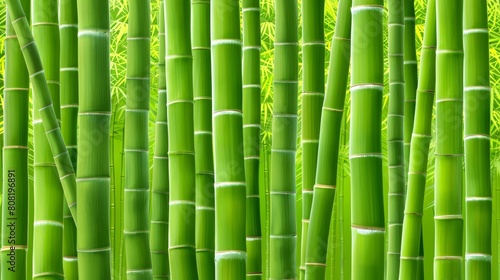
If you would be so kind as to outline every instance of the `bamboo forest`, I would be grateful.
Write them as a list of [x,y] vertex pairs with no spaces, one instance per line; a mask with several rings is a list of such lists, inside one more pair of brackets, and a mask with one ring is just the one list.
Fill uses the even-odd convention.
[[172,279],[179,280],[500,280],[500,0],[0,0],[0,69],[1,221],[0,280],[126,280]]

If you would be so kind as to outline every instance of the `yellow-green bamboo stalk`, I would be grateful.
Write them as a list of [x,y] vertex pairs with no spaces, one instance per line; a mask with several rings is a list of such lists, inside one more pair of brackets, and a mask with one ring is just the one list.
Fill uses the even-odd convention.
[[465,151],[466,215],[465,272],[466,279],[491,279],[492,249],[491,245],[492,223],[492,195],[490,173],[490,90],[489,75],[489,54],[487,0],[464,0],[464,29],[463,33],[464,43],[464,114],[465,124],[464,131]]

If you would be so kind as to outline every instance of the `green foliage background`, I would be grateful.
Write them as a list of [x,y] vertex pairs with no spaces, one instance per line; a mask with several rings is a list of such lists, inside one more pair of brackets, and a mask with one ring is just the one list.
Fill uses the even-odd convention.
[[[112,146],[112,191],[111,195],[112,215],[113,272],[115,279],[125,279],[124,266],[124,255],[122,234],[123,226],[123,136],[126,89],[126,45],[128,10],[127,0],[110,0],[111,22],[111,66],[113,111],[111,128]],[[346,102],[340,149],[338,190],[333,214],[335,218],[332,225],[330,242],[324,245],[329,247],[329,261],[328,274],[331,279],[350,279],[350,246],[349,163],[348,159],[349,93]],[[261,0],[261,25],[262,41],[261,64],[262,86],[262,130],[261,191],[266,199],[262,200],[261,213],[263,221],[268,214],[269,166],[270,150],[272,138],[271,127],[273,102],[272,79],[274,28],[274,2],[270,0]],[[498,253],[500,239],[496,237],[500,228],[500,205],[499,201],[500,193],[500,0],[488,0],[490,36],[490,61],[492,94],[491,153],[491,163],[495,201],[494,208],[494,263],[500,264]],[[431,144],[425,202],[424,227],[426,279],[432,279],[433,229],[433,205],[434,155],[435,140]],[[150,157],[152,162],[154,139],[154,122],[156,117],[157,99],[158,25],[158,15],[159,1],[151,2],[151,17],[152,21],[151,34],[151,85],[150,140]],[[325,21],[326,43],[325,76],[328,68],[330,43],[335,25],[338,0],[327,0],[325,4]],[[419,57],[424,28],[425,8],[426,0],[415,0],[416,16],[416,38]],[[299,128],[297,144],[297,231],[301,233],[301,166],[300,130]],[[5,20],[5,4],[2,0],[0,4],[0,74],[0,86],[3,87]],[[388,86],[384,98],[383,139],[383,151],[386,152],[386,120],[388,100]],[[386,44],[385,55],[385,77],[388,77]],[[384,187],[387,192],[387,168],[385,168]],[[299,15],[299,39],[302,32],[300,14]],[[495,269],[493,278],[498,280],[499,274]],[[267,241],[264,240],[264,252],[267,252]],[[387,42],[387,32],[385,32],[385,42]],[[267,274],[267,264],[263,273]],[[386,158],[383,164],[387,167]]]

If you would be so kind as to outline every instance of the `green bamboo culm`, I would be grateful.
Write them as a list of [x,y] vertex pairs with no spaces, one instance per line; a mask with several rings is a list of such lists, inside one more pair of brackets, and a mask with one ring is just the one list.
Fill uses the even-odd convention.
[[214,159],[215,175],[215,274],[217,280],[240,279],[246,279],[246,186],[243,149],[242,78],[242,67],[241,63],[242,51],[242,45],[240,35],[240,16],[238,0],[211,0],[211,37],[213,116]]
[[352,0],[340,0],[337,11],[337,22],[332,40],[330,60],[325,100],[322,110],[321,127],[319,138],[319,149],[317,163],[317,172],[315,182],[308,236],[307,240],[305,266],[305,279],[325,279],[326,271],[328,238],[337,182],[337,165],[339,154],[340,135],[349,69],[350,56],[351,12]]
[[196,236],[195,236],[198,276],[200,280],[210,280],[215,279],[214,251],[215,247],[215,218],[214,195],[214,175],[212,141],[212,122],[211,69],[210,36],[210,0],[198,0],[192,2],[192,30],[193,79],[194,113],[194,136],[196,171]]
[[420,62],[420,71],[417,94],[415,121],[412,133],[407,192],[402,235],[399,279],[417,280],[420,275],[423,261],[421,260],[420,251],[422,245],[421,227],[422,229],[422,219],[424,208],[424,199],[427,175],[426,176],[428,161],[429,147],[431,139],[432,121],[436,75],[435,77],[436,55],[436,0],[427,0],[427,7],[423,43]]
[[469,280],[476,279],[491,279],[492,249],[491,245],[492,223],[492,195],[490,173],[490,102],[489,63],[488,23],[487,0],[464,0],[464,29],[463,33],[464,51],[464,130],[465,168],[466,216],[465,271],[465,278]]
[[405,173],[404,150],[403,140],[404,136],[404,97],[405,92],[404,61],[404,34],[405,30],[404,19],[404,1],[400,0],[390,0],[388,3],[389,16],[388,21],[388,36],[389,44],[388,48],[389,64],[389,105],[387,121],[387,141],[389,177],[388,204],[388,226],[387,275],[386,279],[390,280],[399,278],[401,242],[405,200]]
[[159,51],[158,74],[158,98],[156,124],[154,156],[153,161],[152,188],[151,200],[152,209],[151,216],[151,227],[150,244],[153,273],[153,279],[164,279],[169,277],[168,242],[168,218],[169,212],[168,198],[169,194],[168,161],[168,124],[167,120],[166,91],[165,54],[165,34],[164,1],[160,0],[160,6],[158,23],[159,35]]
[[273,134],[271,154],[270,211],[270,269],[269,273],[271,279],[294,279],[297,273],[296,268],[296,220],[295,216],[296,202],[295,162],[297,127],[297,101],[298,79],[298,38],[297,29],[298,25],[297,2],[293,0],[277,0],[275,4],[275,55],[273,76],[274,92],[272,130]]
[[246,215],[246,238],[247,256],[246,271],[248,280],[258,280],[262,279],[262,237],[260,213],[259,177],[260,159],[260,139],[261,127],[260,123],[261,111],[261,106],[260,51],[261,47],[260,38],[260,9],[258,0],[242,0],[243,22],[243,126],[245,171],[245,175],[247,184]]
[[78,167],[77,173],[78,193],[78,211],[82,214],[77,224],[77,243],[79,278],[100,280],[111,279],[110,215],[110,156],[109,130],[111,111],[109,53],[109,4],[107,0],[80,0],[77,7],[78,11],[78,34],[79,112]]
[[125,159],[124,206],[124,242],[126,253],[127,280],[143,280],[152,279],[152,268],[149,244],[149,195],[149,150],[148,131],[150,80],[150,0],[128,0],[129,7],[127,39],[127,93],[125,113],[124,151]]
[[148,133],[150,65],[149,61],[150,43],[150,6],[149,1],[141,1],[131,0],[127,2],[129,6],[127,41],[127,96],[125,112],[125,124],[124,145],[125,167],[124,202],[124,243],[127,257],[126,262],[127,275],[128,279],[152,279],[152,269],[149,245],[149,175],[148,158],[149,152]]
[[[5,55],[3,106],[3,130],[3,173],[2,192],[3,196],[2,209],[2,248],[9,248],[1,251],[1,279],[16,279],[23,280],[29,278],[26,274],[27,265],[28,235],[28,127],[29,101],[29,77],[25,62],[21,51],[19,42],[10,21],[11,15],[7,10],[6,17]],[[26,0],[22,2],[23,7],[29,14],[30,2]]]
[[[73,0],[59,0],[59,9],[60,13],[59,18],[60,50],[60,92],[61,114],[61,129],[71,160],[74,170],[77,170],[77,137],[78,103],[78,31],[77,8],[77,1]],[[76,239],[76,226],[73,220],[68,206],[66,200],[63,203],[63,267],[65,280],[78,279],[78,269]]]
[[63,187],[64,193],[71,211],[72,216],[76,219],[76,183],[75,176],[69,155],[65,145],[53,105],[39,53],[30,28],[27,17],[19,0],[7,0],[6,3],[11,15],[11,21],[18,39],[29,72],[35,98],[35,105],[40,113],[41,120],[47,136],[57,169]]
[[[33,264],[33,278],[45,277],[51,279],[58,279],[63,277],[63,257],[62,252],[63,228],[63,193],[50,147],[42,122],[38,107],[34,106],[33,111],[34,187]],[[59,51],[58,4],[57,0],[44,1],[40,0],[33,0],[32,5],[32,22],[33,36],[37,43],[48,86],[57,120],[60,122],[59,67]],[[61,129],[58,123],[57,130]],[[35,101],[38,96],[34,96]]]
[[[351,60],[352,67],[351,82],[351,102],[350,141],[351,195],[352,261],[351,262],[353,280],[369,279],[384,279],[384,241],[385,229],[383,199],[381,137],[381,123],[383,88],[383,13],[384,9],[382,0],[354,0],[352,9]],[[365,34],[372,34],[368,39]]]
[[437,36],[436,65],[436,134],[435,177],[435,191],[434,208],[435,230],[434,279],[462,279],[462,232],[463,228],[462,205],[462,183],[463,137],[462,132],[463,110],[463,51],[462,20],[463,0],[437,0],[436,16]]
[[308,237],[308,232],[315,180],[317,165],[321,116],[325,90],[324,74],[325,58],[324,17],[324,0],[301,1],[302,23],[303,21],[302,36],[302,108],[302,135],[301,139],[302,153],[302,222],[301,253],[300,258],[299,277],[303,280],[305,277],[306,263],[306,248]]
[[417,79],[417,64],[415,36],[415,5],[414,0],[403,0],[404,2],[404,50],[404,79],[405,83],[404,90],[404,150],[405,175],[408,173],[410,150],[410,142],[413,129],[416,101]]
[[193,103],[193,71],[190,29],[190,0],[165,0],[166,37],[166,59],[167,87],[169,91],[167,98],[167,110],[169,122],[168,127],[168,134],[176,136],[170,138],[168,143],[170,196],[169,197],[169,248],[170,274],[172,279],[198,279],[196,263],[195,240],[195,169]]

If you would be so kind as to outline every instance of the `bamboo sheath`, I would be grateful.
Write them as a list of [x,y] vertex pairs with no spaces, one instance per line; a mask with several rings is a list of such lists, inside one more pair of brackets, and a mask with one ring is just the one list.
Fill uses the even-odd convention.
[[462,7],[463,1],[437,0],[436,12],[437,16],[436,85],[436,132],[435,193],[434,209],[435,213],[435,236],[434,279],[462,279],[462,232],[463,228],[462,209],[462,168],[463,146],[462,126],[463,116],[463,66]]
[[420,71],[417,94],[415,121],[412,134],[409,166],[408,183],[402,237],[399,279],[418,279],[419,271],[423,262],[419,254],[422,243],[421,232],[425,190],[427,175],[428,153],[431,139],[432,117],[436,76],[435,77],[436,55],[436,0],[428,0],[427,7],[423,43],[420,65]]
[[78,266],[80,279],[111,279],[110,216],[110,182],[109,133],[111,101],[110,96],[109,41],[109,4],[107,0],[80,0],[77,7],[78,11],[78,41],[79,115],[78,168],[77,173],[78,193],[78,211],[83,214],[78,221],[77,234]]
[[[385,230],[382,183],[381,124],[383,85],[383,0],[354,0],[352,10],[352,34],[351,61],[352,65],[351,84],[350,164],[351,168],[351,217],[352,239],[352,279],[384,279],[384,242]],[[373,34],[367,40],[366,34]]]
[[404,65],[404,35],[405,31],[404,18],[404,1],[400,0],[391,0],[389,3],[389,17],[388,21],[389,43],[388,49],[389,63],[389,106],[387,120],[387,151],[389,173],[388,210],[388,233],[387,266],[387,279],[398,279],[399,275],[401,243],[405,200],[405,172],[404,149],[403,141],[404,135],[404,100],[405,88]]
[[[48,279],[63,279],[63,257],[62,252],[63,226],[63,193],[48,140],[42,124],[41,116],[38,107],[34,106],[33,115],[34,181],[34,211],[33,240],[33,279],[43,278]],[[57,128],[60,132],[60,127],[59,62],[59,37],[57,1],[53,0],[48,1],[34,0],[32,4],[32,22],[33,36],[37,43],[42,63],[47,80],[47,84],[54,106],[55,115],[58,121]],[[34,97],[36,103],[37,96]]]
[[[59,0],[59,8],[60,60],[60,78],[61,130],[74,170],[77,169],[77,123],[78,115],[78,37],[77,4],[76,0]],[[78,269],[76,239],[76,226],[73,220],[65,199],[63,205],[63,267],[65,279],[78,279]]]
[[491,245],[492,223],[492,195],[490,173],[490,105],[489,61],[487,1],[481,0],[464,0],[464,28],[463,32],[464,52],[464,108],[465,176],[465,207],[466,219],[465,232],[466,236],[465,243],[465,279],[491,279],[492,249]]
[[169,195],[168,158],[168,125],[166,99],[165,46],[165,35],[164,0],[160,1],[159,21],[159,51],[158,74],[158,98],[154,153],[153,162],[152,187],[152,192],[151,196],[152,200],[150,245],[153,274],[153,279],[164,279],[169,277],[168,242],[168,223],[169,207],[168,203]]
[[297,3],[292,0],[276,0],[275,27],[275,43],[274,78],[273,82],[274,86],[273,116],[272,127],[273,136],[271,154],[270,208],[270,279],[294,279],[296,275],[296,220],[295,216],[296,190],[295,176],[296,168],[295,164],[296,146],[297,114],[298,64]]
[[302,52],[303,58],[302,63],[303,67],[302,76],[302,138],[301,142],[302,150],[302,233],[300,267],[300,279],[305,279],[306,248],[311,208],[313,197],[313,188],[315,181],[319,141],[321,115],[325,92],[324,72],[325,58],[324,15],[324,0],[311,0],[309,1],[302,1]]
[[262,279],[262,238],[260,213],[259,179],[260,157],[260,139],[261,127],[260,123],[261,109],[261,105],[260,52],[261,47],[260,38],[260,9],[258,0],[246,0],[242,1],[243,21],[243,124],[245,175],[247,184],[246,199],[246,245],[247,251],[246,268],[247,280],[254,280]]
[[168,153],[169,157],[169,183],[170,187],[169,208],[169,248],[170,274],[172,279],[198,279],[196,264],[195,239],[195,170],[193,104],[193,81],[192,56],[190,32],[190,0],[165,0],[166,37],[166,59],[167,87],[169,91],[167,98],[167,110],[169,122],[168,135],[176,135],[169,139]]
[[319,138],[319,149],[317,163],[317,171],[313,196],[309,229],[306,242],[305,271],[305,279],[325,279],[328,237],[331,219],[331,212],[333,207],[337,181],[337,165],[339,153],[340,136],[350,60],[351,8],[352,0],[341,0],[338,7],[337,22],[332,42],[330,61],[330,66],[327,83],[325,101],[322,108],[321,127]]
[[[4,87],[3,97],[4,101],[3,163],[2,167],[3,181],[2,226],[1,275],[1,279],[17,279],[22,280],[26,279],[28,240],[28,125],[29,99],[29,76],[20,47],[19,42],[10,21],[11,15],[7,10],[6,20]],[[30,9],[29,1],[22,1],[23,8],[29,13]],[[13,257],[15,262],[11,263]]]
[[215,177],[215,256],[216,280],[245,279],[246,271],[246,242],[245,237],[246,219],[246,186],[243,149],[242,145],[243,141],[242,90],[242,74],[241,59],[242,45],[240,37],[240,27],[239,0],[212,0],[211,5],[211,37],[213,116],[214,161]]
[[148,124],[149,113],[150,73],[150,0],[128,0],[129,7],[127,39],[127,95],[125,113],[124,151],[125,157],[124,209],[124,242],[126,253],[127,280],[141,280],[152,279],[152,268],[149,244],[149,169],[148,165],[149,159]]
[[213,157],[212,146],[212,116],[211,73],[210,30],[210,0],[198,0],[192,2],[192,29],[193,77],[194,115],[194,136],[196,171],[196,236],[195,236],[198,276],[200,280],[208,280],[215,279],[215,266],[214,262],[215,236],[214,177]]

